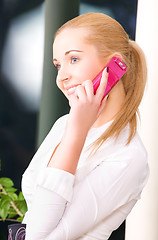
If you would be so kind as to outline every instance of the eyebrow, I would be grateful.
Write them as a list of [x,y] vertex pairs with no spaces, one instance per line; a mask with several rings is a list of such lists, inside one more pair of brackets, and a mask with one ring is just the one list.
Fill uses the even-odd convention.
[[80,50],[70,50],[66,52],[65,51],[65,55],[69,54],[71,52],[84,52]]
[[[65,56],[72,52],[84,52],[80,50],[70,50],[65,52]],[[54,58],[53,61],[53,62],[58,60]]]

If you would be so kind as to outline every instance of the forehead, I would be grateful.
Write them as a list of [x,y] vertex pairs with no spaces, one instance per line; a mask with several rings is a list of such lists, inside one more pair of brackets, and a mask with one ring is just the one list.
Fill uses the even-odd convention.
[[56,37],[53,44],[53,54],[57,54],[58,51],[63,50],[67,51],[69,49],[78,47],[79,48],[86,48],[88,44],[86,41],[86,39],[90,33],[89,33],[88,29],[82,28],[69,28],[62,30]]

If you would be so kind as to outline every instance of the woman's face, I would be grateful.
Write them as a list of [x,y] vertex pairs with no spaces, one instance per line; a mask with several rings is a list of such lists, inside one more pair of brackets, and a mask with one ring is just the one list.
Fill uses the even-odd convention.
[[83,28],[79,28],[75,29],[64,29],[61,33],[57,35],[54,41],[53,48],[53,64],[57,67],[58,71],[57,78],[56,77],[57,85],[60,90],[64,93],[67,98],[75,91],[75,87],[82,84],[86,80],[93,80],[95,77],[102,69],[106,64],[100,61],[97,51],[96,47],[87,43],[85,40],[85,38],[89,33],[87,29]]

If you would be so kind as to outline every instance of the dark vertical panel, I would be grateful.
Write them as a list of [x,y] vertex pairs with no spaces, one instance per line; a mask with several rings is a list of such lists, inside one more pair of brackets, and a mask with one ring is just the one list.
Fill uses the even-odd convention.
[[57,89],[55,81],[56,77],[56,71],[53,67],[52,60],[52,48],[53,36],[56,31],[62,24],[78,15],[79,4],[78,0],[66,0],[68,1],[62,0],[46,0],[45,25],[45,36],[44,57],[43,78],[43,82],[41,98],[40,112],[39,116],[38,135],[38,146],[42,142],[52,125],[58,117],[64,114],[68,111],[68,104],[65,98],[59,90]]

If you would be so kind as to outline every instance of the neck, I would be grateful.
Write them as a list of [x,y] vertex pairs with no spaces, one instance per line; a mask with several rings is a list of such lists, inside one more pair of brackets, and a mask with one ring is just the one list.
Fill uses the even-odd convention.
[[116,115],[120,110],[123,104],[125,99],[125,95],[124,88],[122,82],[123,81],[119,81],[115,86],[109,93],[109,98],[107,99],[105,107],[96,121],[93,126],[94,127],[96,128],[99,127],[115,118]]

